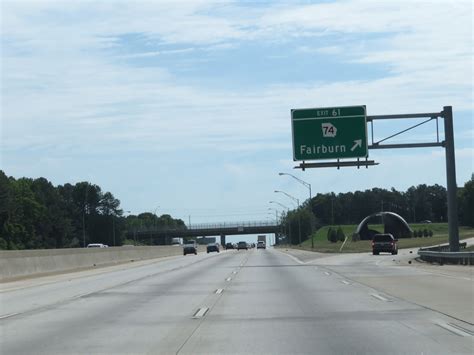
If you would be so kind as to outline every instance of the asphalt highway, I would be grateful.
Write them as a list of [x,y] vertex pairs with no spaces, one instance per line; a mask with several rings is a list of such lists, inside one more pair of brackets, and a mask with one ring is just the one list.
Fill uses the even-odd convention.
[[[405,277],[422,280],[429,272],[413,268],[396,268],[379,260],[389,260],[390,256],[378,256],[376,270],[362,258],[343,256],[349,263],[312,254],[298,253],[288,254],[274,249],[260,250],[247,250],[173,257],[162,260],[74,274],[69,274],[0,285],[0,354],[338,354],[474,354],[474,330],[469,318],[430,306],[430,292],[420,294],[416,301],[392,290],[408,287],[401,280]],[[472,275],[457,279],[473,289]],[[463,302],[472,305],[473,293],[463,294]],[[392,278],[397,284],[391,289],[386,286]],[[372,269],[376,276],[368,283]]]

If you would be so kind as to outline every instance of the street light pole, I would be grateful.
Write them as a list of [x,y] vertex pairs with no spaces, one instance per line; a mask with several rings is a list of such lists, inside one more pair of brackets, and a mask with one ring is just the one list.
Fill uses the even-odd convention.
[[86,188],[84,199],[83,209],[82,218],[83,239],[83,246],[85,249],[86,245],[86,241],[85,222],[85,215],[87,202],[89,186],[89,183],[87,183]]
[[[297,205],[299,211],[300,207],[299,199],[298,199],[293,196],[288,194],[288,193],[278,190],[273,191],[276,193],[282,193],[284,194],[291,199],[297,202]],[[301,217],[299,213],[298,214],[298,226],[299,232],[298,230],[299,243],[297,244],[301,244]]]
[[[156,227],[156,212],[160,207],[161,206],[157,206],[154,210],[153,215],[153,228],[154,230]],[[154,245],[152,243],[153,230],[152,231],[150,234],[150,246]]]
[[[309,205],[311,215],[313,214],[311,206],[312,195],[312,191],[311,184],[291,174],[287,173],[279,173],[280,176],[284,176],[285,175],[289,176],[293,178],[303,185],[308,188],[309,192],[309,200],[308,207]],[[311,218],[310,222],[311,230],[311,248],[314,249],[313,227],[313,222],[312,224],[313,219]]]
[[272,210],[275,211],[275,221],[277,225],[278,223],[278,210],[273,208],[268,208],[268,210]]
[[113,244],[114,248],[116,246],[115,231],[115,218],[113,217],[115,217],[112,213],[112,227],[113,231],[112,229],[113,235]]
[[279,173],[280,176],[284,176],[285,175],[289,176],[293,178],[302,184],[309,189],[309,197],[311,201],[312,195],[311,184],[306,182],[307,181],[302,180],[299,178],[291,174],[287,173]]
[[[287,221],[289,229],[288,234],[286,240],[287,238],[288,245],[290,245],[291,235],[292,237],[291,230],[291,222],[290,224],[287,217],[287,220]],[[289,215],[289,208],[286,206],[276,201],[271,201],[268,203],[272,203],[277,204],[282,207],[282,208],[287,210],[287,216]]]
[[[278,226],[278,212],[280,212],[276,209],[272,208],[268,208],[268,210],[274,210],[275,212],[275,225]],[[277,242],[278,237],[276,231],[275,233],[275,244],[276,246]]]
[[[133,212],[131,211],[123,211],[123,213],[128,213],[129,215]],[[136,235],[135,230],[133,234],[133,239],[136,240]],[[115,245],[115,226],[113,227],[114,229],[114,247]],[[128,231],[128,224],[126,221],[125,224],[127,227],[127,233]],[[126,220],[128,216],[125,216],[125,218]]]

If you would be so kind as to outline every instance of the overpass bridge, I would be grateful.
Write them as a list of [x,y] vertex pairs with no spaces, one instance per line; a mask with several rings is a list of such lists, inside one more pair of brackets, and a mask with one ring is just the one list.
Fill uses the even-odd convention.
[[220,241],[221,245],[225,245],[225,236],[230,235],[261,234],[273,233],[276,237],[276,242],[282,230],[281,225],[275,222],[263,221],[249,221],[247,222],[238,222],[206,224],[195,224],[181,228],[158,228],[144,227],[133,230],[126,231],[127,238],[142,241],[150,241],[151,244],[161,245],[170,244],[172,238],[182,238],[189,237],[193,238],[200,237],[205,237],[220,236]]

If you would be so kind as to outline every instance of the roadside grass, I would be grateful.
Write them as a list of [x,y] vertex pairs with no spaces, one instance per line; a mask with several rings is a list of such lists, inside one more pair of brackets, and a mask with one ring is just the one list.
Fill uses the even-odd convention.
[[[340,225],[347,238],[347,240],[341,252],[342,242],[332,243],[327,240],[327,232],[330,227],[337,230],[339,226],[335,226],[326,226],[319,229],[313,234],[314,242],[314,249],[311,248],[311,239],[306,240],[299,246],[294,247],[302,249],[328,253],[346,253],[371,252],[371,241],[363,240],[355,242],[352,241],[352,236],[358,225]],[[410,227],[414,230],[425,229],[433,231],[433,237],[407,238],[399,239],[399,249],[425,247],[449,243],[448,236],[448,223],[433,223],[431,224],[411,224]],[[474,227],[459,227],[460,240],[474,237]],[[370,225],[371,229],[383,231],[383,225]]]

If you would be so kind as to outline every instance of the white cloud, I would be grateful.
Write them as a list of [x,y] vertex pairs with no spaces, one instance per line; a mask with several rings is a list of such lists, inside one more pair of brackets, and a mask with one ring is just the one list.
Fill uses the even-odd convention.
[[[93,2],[83,1],[2,1],[2,63],[1,72],[2,94],[2,151],[6,154],[25,157],[30,152],[45,152],[54,156],[32,162],[26,160],[5,166],[5,158],[0,165],[27,175],[30,166],[40,172],[43,164],[57,171],[78,162],[69,157],[78,155],[93,156],[97,151],[119,155],[129,152],[176,153],[181,157],[199,150],[231,154],[268,155],[278,169],[294,167],[294,162],[277,162],[291,156],[289,109],[299,107],[336,106],[366,104],[370,114],[440,111],[443,105],[452,105],[457,110],[472,111],[472,6],[470,2],[413,2],[347,1],[309,5],[288,4],[255,8],[230,2],[186,1]],[[376,79],[285,83],[240,89],[221,89],[175,77],[166,67],[147,67],[127,66],[117,61],[118,54],[112,50],[120,47],[124,35],[138,35],[147,44],[146,48],[129,49],[121,56],[129,59],[168,55],[192,55],[198,49],[203,51],[232,50],[245,43],[259,44],[265,42],[292,44],[294,40],[314,38],[321,40],[321,46],[299,46],[300,51],[327,55],[335,60],[368,65],[387,65],[388,71]],[[346,190],[350,188],[367,188],[389,184],[402,166],[405,172],[397,181],[399,189],[415,181],[440,181],[442,157],[389,157],[391,164],[361,172],[353,184],[348,184],[341,171],[307,171],[305,176],[317,176],[318,190]],[[241,164],[217,161],[219,168],[245,176],[254,167]],[[472,167],[472,149],[458,152],[459,167]],[[272,180],[269,176],[258,188],[268,187]],[[421,171],[435,170],[428,176]],[[468,134],[455,132],[457,138]],[[162,44],[174,49],[162,49]],[[245,191],[241,185],[236,191]]]

